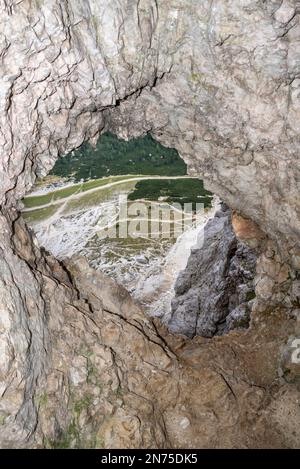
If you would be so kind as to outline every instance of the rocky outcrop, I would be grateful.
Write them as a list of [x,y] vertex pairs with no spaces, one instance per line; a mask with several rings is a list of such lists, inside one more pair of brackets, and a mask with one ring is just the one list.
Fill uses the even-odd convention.
[[[14,234],[7,242],[5,257],[1,256],[1,269],[6,295],[2,300],[1,321],[1,339],[3,344],[6,334],[8,346],[1,352],[1,399],[0,403],[1,429],[0,439],[1,447],[94,448],[179,448],[298,447],[299,406],[295,405],[297,389],[279,378],[278,368],[281,351],[295,327],[295,320],[287,315],[287,309],[273,307],[270,312],[253,310],[251,328],[240,334],[236,332],[210,340],[200,337],[190,341],[169,334],[156,323],[149,320],[125,290],[103,275],[90,268],[84,259],[78,258],[64,265],[36,247],[22,219],[14,218],[12,227],[6,224],[4,232]],[[13,309],[7,300],[18,284],[18,309]],[[16,328],[15,334],[8,335],[10,321]]]
[[[297,0],[249,1],[142,0],[58,1],[0,0],[0,332],[1,446],[34,446],[179,447],[276,447],[299,446],[298,429],[300,421],[296,378],[286,381],[287,371],[291,369],[291,352],[299,310],[300,227],[299,180],[299,8]],[[199,338],[189,341],[171,337],[143,317],[138,307],[115,293],[116,308],[110,310],[106,305],[104,280],[81,263],[66,267],[39,250],[18,215],[19,201],[32,186],[37,176],[48,172],[57,158],[88,140],[94,141],[105,128],[127,138],[149,132],[163,144],[176,148],[188,164],[190,173],[202,176],[207,186],[242,216],[254,221],[267,236],[261,243],[255,283],[256,295],[250,328],[242,334],[235,332],[211,339]],[[292,376],[297,376],[297,367],[293,366]]]
[[231,210],[224,206],[221,210],[217,212],[214,218],[207,223],[204,230],[204,242],[200,248],[192,250],[186,269],[180,273],[175,285],[175,297],[172,302],[172,315],[168,325],[170,332],[181,333],[190,337],[197,335],[209,337],[226,333],[233,329],[243,329],[249,326],[250,316],[254,295],[254,280],[256,261],[256,253],[238,240],[233,230],[231,222]]
[[52,0],[46,2],[1,0],[0,41],[1,71],[0,204],[14,205],[32,185],[36,176],[48,172],[58,156],[73,149],[88,139],[95,139],[104,128],[127,138],[149,132],[162,143],[176,148],[188,164],[190,173],[202,175],[208,187],[231,207],[257,222],[264,231],[279,242],[280,250],[299,269],[299,160],[298,156],[299,138],[299,31],[298,1],[294,0],[255,1],[223,0],[197,2],[193,0],[139,0],[64,2]]

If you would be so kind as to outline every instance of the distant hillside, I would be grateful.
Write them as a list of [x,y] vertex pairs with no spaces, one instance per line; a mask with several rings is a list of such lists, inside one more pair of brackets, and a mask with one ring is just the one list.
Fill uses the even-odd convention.
[[186,165],[179,156],[177,150],[164,147],[153,139],[150,135],[127,142],[119,139],[114,135],[107,133],[100,136],[95,149],[88,143],[83,144],[80,148],[72,152],[66,156],[58,159],[50,174],[65,177],[74,177],[76,181],[90,178],[94,179],[111,175],[136,174],[159,175],[167,175],[171,176],[184,175],[187,173]]

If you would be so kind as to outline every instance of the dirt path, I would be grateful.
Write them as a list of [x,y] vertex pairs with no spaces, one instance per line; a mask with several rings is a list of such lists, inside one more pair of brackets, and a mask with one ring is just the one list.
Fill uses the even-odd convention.
[[[82,191],[75,192],[75,193],[65,198],[58,199],[42,205],[38,205],[34,207],[25,208],[21,211],[25,212],[29,212],[34,211],[38,209],[42,209],[62,204],[64,201],[64,199],[68,199],[68,202],[72,200],[78,199],[84,195],[93,193],[102,190],[108,189],[115,186],[130,182],[133,182],[143,180],[147,180],[158,179],[165,180],[188,179],[197,179],[196,177],[186,176],[157,176],[141,177],[124,179],[119,181],[112,182],[105,185]],[[38,195],[31,195],[30,198],[39,197]],[[64,189],[62,188],[58,188],[57,191]],[[56,191],[51,192],[51,193],[55,194]],[[80,190],[81,185],[78,189]]]

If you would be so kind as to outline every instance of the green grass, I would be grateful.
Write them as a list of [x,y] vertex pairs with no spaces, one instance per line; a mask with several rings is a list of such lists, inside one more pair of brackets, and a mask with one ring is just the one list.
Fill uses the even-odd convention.
[[78,418],[79,418],[82,412],[90,407],[92,403],[92,399],[93,400],[91,395],[86,395],[81,398],[74,403],[74,411]]
[[178,175],[186,175],[187,171],[186,165],[180,157],[178,153],[175,149],[165,147],[156,141],[149,135],[128,141],[120,140],[114,135],[109,133],[105,133],[99,138],[95,150],[90,144],[85,143],[78,149],[63,157],[59,158],[50,174],[62,177],[68,177],[72,176],[78,181],[89,178],[96,179],[110,175],[138,174],[161,175],[177,176]]
[[90,207],[96,206],[104,202],[108,201],[116,194],[132,191],[136,184],[136,180],[131,182],[125,182],[116,186],[111,187],[97,191],[84,193],[78,198],[69,200],[66,208],[65,213],[80,209],[84,209]]
[[[108,184],[138,177],[161,176],[186,176],[186,165],[179,156],[176,150],[164,147],[153,139],[150,135],[127,142],[120,140],[114,135],[106,133],[99,138],[95,149],[85,143],[78,149],[59,159],[48,177],[54,181],[58,178],[72,178],[76,181],[84,181],[40,195],[28,195],[22,200],[26,209],[34,209],[29,212],[23,212],[27,222],[38,222],[48,218],[55,213],[60,204],[52,206],[40,208],[44,205],[70,198],[64,212],[100,203],[108,198],[116,190],[124,190],[132,191],[129,196],[129,200],[145,199],[157,201],[162,195],[168,203],[178,202],[183,203],[204,203],[205,207],[211,206],[211,194],[203,188],[202,181],[193,179],[179,180],[152,180],[127,183],[121,186],[100,190],[72,199],[72,195],[83,193],[92,189],[96,189]],[[43,184],[43,179],[36,186]]]
[[61,433],[60,437],[56,440],[52,440],[48,441],[47,442],[45,446],[50,448],[53,449],[69,449],[72,447],[72,443],[75,442],[75,448],[79,447],[78,442],[80,442],[80,433],[77,427],[75,420],[73,420],[69,425],[66,430],[65,432]]

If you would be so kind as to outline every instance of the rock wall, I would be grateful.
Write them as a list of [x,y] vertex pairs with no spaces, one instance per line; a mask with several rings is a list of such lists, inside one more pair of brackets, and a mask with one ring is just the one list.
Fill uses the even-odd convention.
[[204,242],[200,248],[192,250],[186,269],[179,274],[175,286],[175,297],[172,302],[172,315],[168,324],[169,330],[174,333],[186,335],[192,337],[199,335],[206,337],[227,333],[233,329],[243,329],[249,327],[250,315],[255,295],[254,290],[254,281],[256,262],[256,253],[246,245],[240,242],[235,235],[231,222],[231,210],[224,206],[216,214],[214,218],[208,222],[204,229]]
[[[298,368],[291,365],[291,339],[297,332],[297,312],[299,308],[299,161],[299,2],[290,0],[219,0],[199,2],[195,0],[75,0],[0,0],[0,251],[0,384],[1,446],[179,447],[276,447],[299,446],[297,431],[300,422],[297,385]],[[32,185],[37,175],[47,174],[57,158],[89,139],[94,141],[103,130],[110,130],[125,138],[149,132],[163,144],[175,147],[188,164],[190,173],[203,177],[208,187],[240,214],[255,222],[267,236],[261,244],[256,283],[256,298],[251,326],[243,335],[232,333],[225,337],[187,341],[172,337],[145,319],[124,292],[116,291],[80,261],[73,266],[64,266],[38,248],[18,214],[19,201]]]
[[[283,306],[253,311],[251,327],[242,334],[235,332],[214,339],[196,338],[192,341],[171,335],[157,323],[148,319],[123,288],[88,266],[86,260],[78,258],[64,265],[36,247],[22,219],[11,217],[12,227],[2,224],[8,235],[5,256],[1,255],[1,291],[6,295],[1,298],[1,399],[0,404],[1,426],[1,447],[79,448],[239,448],[298,447],[299,413],[297,383],[297,368],[285,378],[290,360],[288,346],[285,350],[285,359],[280,362],[281,352],[295,328],[295,321]],[[261,269],[269,261],[261,259]],[[279,364],[283,378],[278,374]],[[15,304],[8,302],[13,296]]]

